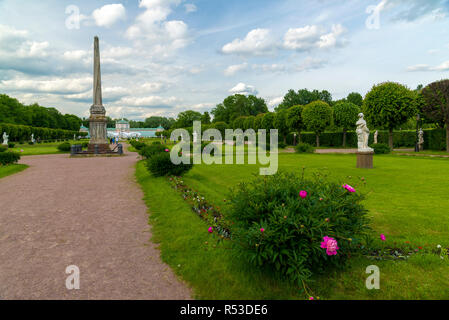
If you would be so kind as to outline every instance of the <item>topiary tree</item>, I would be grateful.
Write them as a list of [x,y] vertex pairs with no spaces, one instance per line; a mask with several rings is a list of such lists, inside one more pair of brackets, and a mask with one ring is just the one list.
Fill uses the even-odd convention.
[[358,115],[360,112],[360,108],[353,103],[349,102],[338,102],[334,107],[334,116],[335,124],[339,127],[343,128],[343,147],[347,146],[346,145],[346,137],[348,129],[352,129],[356,127],[356,123],[358,119]]
[[257,130],[262,129],[262,121],[265,114],[261,114],[263,113],[259,114],[255,117],[254,121],[254,125],[253,129],[257,131]]
[[246,130],[250,129],[254,129],[254,122],[256,117],[254,116],[247,116],[243,124],[243,128]]
[[286,144],[286,139],[289,132],[289,127],[287,124],[287,110],[283,109],[275,113],[274,121],[273,122],[274,128],[278,129],[279,133],[283,138],[284,144]]
[[427,118],[438,123],[444,123],[446,130],[446,151],[449,152],[449,79],[437,81],[430,84],[423,89],[421,94],[422,94],[423,101],[422,110]]
[[233,123],[233,128],[236,129],[243,129],[244,127],[244,122],[246,119],[246,117],[244,116],[242,116],[237,118],[233,121],[232,125]]
[[299,141],[301,141],[301,132],[304,128],[304,122],[303,124],[302,113],[304,108],[305,107],[301,105],[297,105],[292,107],[287,110],[287,124],[290,130],[293,131],[297,132],[299,136]]
[[275,116],[274,113],[270,112],[269,112],[265,114],[264,115],[261,122],[261,129],[266,129],[268,132],[269,134],[269,130],[274,128],[274,120]]
[[393,130],[403,124],[416,113],[415,97],[412,91],[403,85],[393,82],[386,82],[374,86],[365,98],[362,109],[366,119],[369,123],[375,127],[385,128],[389,130],[389,144],[390,148],[393,148]]
[[322,132],[330,125],[332,121],[333,111],[331,107],[326,103],[322,101],[315,101],[305,106],[302,114],[302,118],[305,125],[308,130],[315,132],[316,136],[316,146],[319,147],[319,137]]

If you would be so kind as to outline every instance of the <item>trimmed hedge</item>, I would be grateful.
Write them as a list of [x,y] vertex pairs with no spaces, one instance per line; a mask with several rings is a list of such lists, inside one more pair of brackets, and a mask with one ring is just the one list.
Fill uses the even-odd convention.
[[15,152],[0,152],[0,164],[3,165],[7,165],[11,164],[16,163],[20,160],[20,154]]
[[0,137],[5,131],[9,136],[9,141],[29,141],[32,133],[35,138],[40,138],[40,140],[66,139],[72,139],[74,134],[77,136],[81,136],[83,137],[88,136],[86,132],[73,131],[69,130],[58,129],[44,128],[34,127],[22,125],[17,125],[4,123],[0,123]]
[[[440,128],[436,129],[424,129],[424,149],[431,150],[445,150],[446,146],[445,141],[445,130]],[[394,138],[394,147],[397,148],[405,147],[414,149],[416,140],[416,130],[403,130],[393,132]],[[341,147],[343,144],[343,132],[325,132],[320,135],[320,147]],[[357,148],[357,134],[353,131],[349,131],[347,134],[347,147]],[[314,146],[316,142],[315,134],[307,132],[301,134],[301,142],[307,143]],[[388,144],[388,131],[383,130],[378,132],[378,143],[383,143]],[[369,139],[369,145],[374,144],[374,134],[375,130],[372,130]],[[294,139],[292,134],[287,135],[287,143],[291,145]],[[299,143],[298,136],[297,137],[297,143]]]

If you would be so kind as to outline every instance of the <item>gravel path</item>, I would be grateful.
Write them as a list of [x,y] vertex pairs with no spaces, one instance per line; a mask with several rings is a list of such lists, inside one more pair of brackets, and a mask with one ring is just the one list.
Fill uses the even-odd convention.
[[[156,245],[149,241],[151,232],[148,222],[147,208],[143,200],[143,194],[134,178],[135,152],[120,158],[70,158],[66,155],[50,155],[23,157],[21,162],[31,167],[22,172],[0,179],[0,299],[190,299],[191,291],[179,281],[168,266],[162,262]],[[80,290],[70,290],[66,289],[66,268],[71,264],[80,268]]]

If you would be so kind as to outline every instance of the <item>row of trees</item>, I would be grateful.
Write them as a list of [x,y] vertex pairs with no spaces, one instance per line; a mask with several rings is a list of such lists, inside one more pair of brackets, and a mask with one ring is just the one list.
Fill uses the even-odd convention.
[[[355,92],[351,93],[344,99],[333,101],[330,92],[324,91],[302,89],[297,91],[291,90],[285,95],[282,103],[273,112],[269,112],[265,100],[251,95],[247,96],[238,94],[228,97],[212,110],[213,120],[213,127],[252,129],[278,129],[280,134],[285,140],[287,135],[292,132],[300,133],[306,130],[315,132],[317,145],[319,146],[319,135],[328,129],[343,130],[343,145],[346,144],[346,132],[355,128],[359,113],[363,112],[370,128],[374,129],[385,129],[389,131],[389,146],[393,148],[393,130],[398,129],[412,120],[419,114],[424,122],[440,127],[446,127],[446,145],[449,153],[449,80],[442,80],[430,84],[424,88],[420,86],[414,91],[401,84],[393,82],[387,82],[376,85],[363,98],[361,94]],[[208,113],[203,114],[190,110],[179,114],[177,119],[172,128],[191,127],[194,120],[200,120],[205,124],[210,123],[210,117]]]
[[69,130],[74,130],[78,131],[82,122],[80,118],[75,115],[69,114],[64,115],[54,108],[48,108],[40,106],[36,103],[31,105],[25,105],[19,102],[18,100],[3,94],[0,94],[0,123],[7,123],[19,125],[25,125],[35,127]]

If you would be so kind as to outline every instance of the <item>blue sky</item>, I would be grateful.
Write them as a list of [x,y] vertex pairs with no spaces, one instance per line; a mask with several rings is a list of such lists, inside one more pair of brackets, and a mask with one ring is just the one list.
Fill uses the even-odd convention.
[[26,103],[37,102],[42,105],[57,108],[63,112],[86,116],[92,101],[92,58],[93,36],[98,35],[100,39],[104,104],[110,117],[123,117],[138,120],[153,115],[175,116],[183,110],[209,111],[231,93],[255,94],[264,98],[271,109],[281,102],[284,94],[290,89],[310,88],[330,91],[336,100],[355,90],[364,95],[374,84],[388,80],[400,82],[412,88],[449,76],[449,0],[320,0],[310,1],[276,0],[241,1],[231,0],[113,0],[109,1],[61,0],[33,1],[0,0],[0,92],[9,94]]

